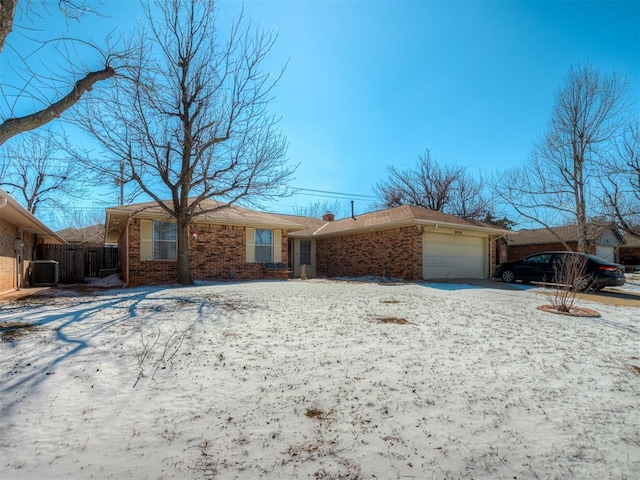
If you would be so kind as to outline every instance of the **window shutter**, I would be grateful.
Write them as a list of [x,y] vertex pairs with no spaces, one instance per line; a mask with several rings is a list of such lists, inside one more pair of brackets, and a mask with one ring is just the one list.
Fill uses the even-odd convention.
[[282,262],[282,230],[273,230],[273,262]]
[[246,262],[251,263],[255,262],[255,229],[253,228],[246,227],[245,232],[246,230]]
[[150,220],[140,220],[140,260],[143,261],[153,260],[153,222]]

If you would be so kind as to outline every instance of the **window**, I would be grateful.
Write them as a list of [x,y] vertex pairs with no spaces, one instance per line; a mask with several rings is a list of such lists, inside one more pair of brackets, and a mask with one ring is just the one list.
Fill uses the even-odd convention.
[[176,260],[177,256],[177,224],[175,223],[153,221],[153,260]]
[[272,250],[273,252],[273,239],[272,230],[264,229],[255,229],[255,262],[273,262]]
[[548,264],[551,259],[552,254],[539,254],[541,255],[537,255],[529,257],[525,259],[524,258],[524,263],[529,264]]
[[300,240],[300,265],[311,265],[311,240]]

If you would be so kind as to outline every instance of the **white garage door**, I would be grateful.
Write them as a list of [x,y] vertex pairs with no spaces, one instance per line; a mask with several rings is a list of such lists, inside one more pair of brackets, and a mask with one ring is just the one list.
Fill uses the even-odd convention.
[[596,248],[596,255],[610,262],[615,262],[615,251],[614,247],[600,246],[598,245]]
[[423,279],[448,278],[485,278],[485,238],[460,235],[455,235],[432,233],[424,233],[423,238]]

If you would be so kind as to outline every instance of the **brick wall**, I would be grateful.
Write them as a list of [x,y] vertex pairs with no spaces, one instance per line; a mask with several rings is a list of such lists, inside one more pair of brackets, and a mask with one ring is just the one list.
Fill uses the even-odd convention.
[[0,218],[0,291],[12,290],[16,288],[16,266],[15,243],[18,233],[17,228],[13,225]]
[[406,280],[416,280],[422,277],[422,231],[411,226],[395,229],[363,233],[341,237],[318,239],[316,249],[317,275],[330,277],[345,276],[353,277],[368,276],[385,276],[389,278],[402,278]]
[[622,247],[618,249],[619,253],[620,263],[626,265],[640,265],[640,247]]
[[25,232],[23,233],[21,238],[16,226],[0,218],[0,291],[12,290],[18,287],[17,282],[15,241],[18,237],[23,239],[21,283],[20,287],[28,286],[28,269],[34,254],[34,246],[36,239],[35,235]]
[[[561,243],[551,243],[549,244],[519,245],[510,245],[508,248],[508,258],[510,262],[537,253],[547,251],[562,251],[566,250],[565,246]],[[596,246],[590,241],[587,246],[587,253],[594,254],[596,253]],[[577,242],[567,242],[569,247],[574,251],[577,251]]]
[[[288,271],[267,272],[263,271],[262,263],[246,263],[246,233],[244,227],[225,225],[195,224],[194,228],[198,233],[197,239],[190,237],[189,241],[191,274],[194,280],[221,280],[236,279],[240,280],[271,279],[288,279]],[[133,220],[129,226],[129,285],[133,286],[149,284],[174,283],[177,277],[177,261],[140,261],[140,226],[138,220]],[[287,233],[282,231],[282,261],[287,263]],[[124,235],[119,244],[121,251],[125,251]],[[124,255],[121,259],[121,265],[126,265]]]

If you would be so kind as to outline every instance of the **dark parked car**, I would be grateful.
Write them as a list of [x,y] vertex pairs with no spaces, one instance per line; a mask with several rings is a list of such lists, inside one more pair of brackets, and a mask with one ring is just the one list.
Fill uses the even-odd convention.
[[[597,290],[609,286],[619,286],[625,284],[624,267],[607,261],[597,256],[581,253],[562,251],[556,252],[543,252],[523,258],[519,260],[505,263],[498,265],[492,277],[499,278],[508,283],[516,281],[528,282],[539,282],[559,284],[566,284],[568,278],[573,278],[575,287],[579,290]],[[573,261],[576,266],[574,275],[566,273]],[[555,278],[559,276],[563,278]]]

